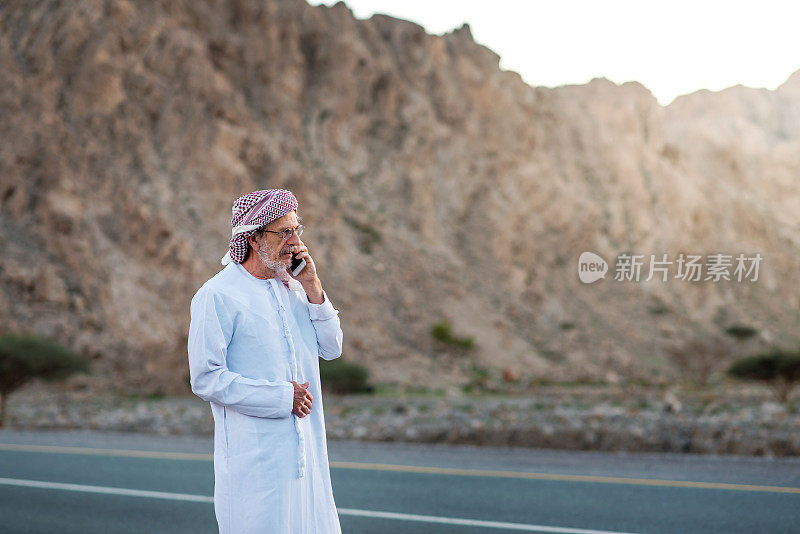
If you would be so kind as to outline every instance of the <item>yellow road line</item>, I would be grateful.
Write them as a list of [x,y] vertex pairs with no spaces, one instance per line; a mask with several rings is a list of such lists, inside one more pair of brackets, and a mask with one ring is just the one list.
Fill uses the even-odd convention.
[[[585,475],[573,475],[495,470],[450,468],[373,463],[334,461],[330,462],[331,468],[420,473],[443,475],[471,476],[561,481],[643,485],[648,486],[731,490],[800,494],[800,488],[791,487],[705,482]],[[209,461],[213,460],[213,454],[130,450],[118,449],[106,449],[60,446],[48,446],[13,444],[0,444],[0,451],[30,452],[91,455],[178,460],[194,460]]]
[[629,484],[656,486],[755,491],[800,494],[800,488],[788,487],[722,483],[667,480],[601,476],[556,474],[491,470],[447,468],[348,462],[330,462],[331,467],[373,470],[426,473],[436,474],[512,478],[543,480]]
[[113,449],[105,449],[63,446],[46,446],[14,444],[0,444],[0,451],[7,451],[74,454],[127,457],[142,458],[183,460],[201,460],[208,461],[213,460],[213,455],[205,453],[190,453]]

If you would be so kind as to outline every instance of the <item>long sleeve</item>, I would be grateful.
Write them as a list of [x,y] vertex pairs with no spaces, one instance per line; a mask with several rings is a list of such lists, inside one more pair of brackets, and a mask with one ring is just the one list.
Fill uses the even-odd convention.
[[188,341],[188,350],[190,373],[190,382],[192,390],[201,399],[229,407],[249,416],[272,418],[285,418],[291,415],[293,404],[294,387],[289,381],[270,381],[263,379],[251,379],[229,370],[226,364],[227,349],[233,334],[233,321],[220,296],[205,288],[201,289],[191,301],[191,317]]
[[324,301],[320,304],[315,304],[308,302],[309,313],[312,324],[315,328],[320,355],[324,360],[331,360],[339,357],[342,353],[343,336],[338,315],[339,312],[333,306],[324,290],[323,291]]

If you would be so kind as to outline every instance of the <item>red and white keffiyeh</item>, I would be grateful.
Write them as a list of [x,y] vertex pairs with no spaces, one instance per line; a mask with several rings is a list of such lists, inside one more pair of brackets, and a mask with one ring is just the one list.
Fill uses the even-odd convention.
[[255,232],[255,230],[292,211],[296,211],[298,207],[297,199],[290,191],[282,189],[271,189],[252,192],[242,196],[233,203],[232,212],[232,235],[229,246],[229,250],[220,262],[225,265],[231,262],[240,263],[245,259],[248,248],[247,238]]

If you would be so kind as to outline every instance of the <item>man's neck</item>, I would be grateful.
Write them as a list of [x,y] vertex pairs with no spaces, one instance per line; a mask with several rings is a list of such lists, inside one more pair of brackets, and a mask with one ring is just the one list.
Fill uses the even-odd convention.
[[266,265],[251,253],[241,265],[253,276],[260,279],[267,279],[274,278],[276,274],[273,270],[269,269]]

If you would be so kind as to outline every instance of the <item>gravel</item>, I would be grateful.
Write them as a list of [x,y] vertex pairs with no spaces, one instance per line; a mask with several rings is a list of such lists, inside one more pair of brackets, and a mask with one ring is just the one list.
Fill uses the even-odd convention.
[[[328,439],[511,446],[575,450],[728,454],[766,456],[800,456],[800,414],[768,400],[752,398],[742,403],[698,401],[690,398],[675,403],[674,393],[662,398],[652,395],[645,400],[634,398],[580,398],[573,395],[548,394],[526,397],[419,397],[391,398],[363,395],[343,396],[325,395],[325,414]],[[141,398],[90,395],[77,392],[51,392],[39,387],[11,397],[8,408],[8,426],[17,429],[79,429],[141,432],[160,435],[210,435],[213,431],[213,421],[207,404],[193,397]]]

